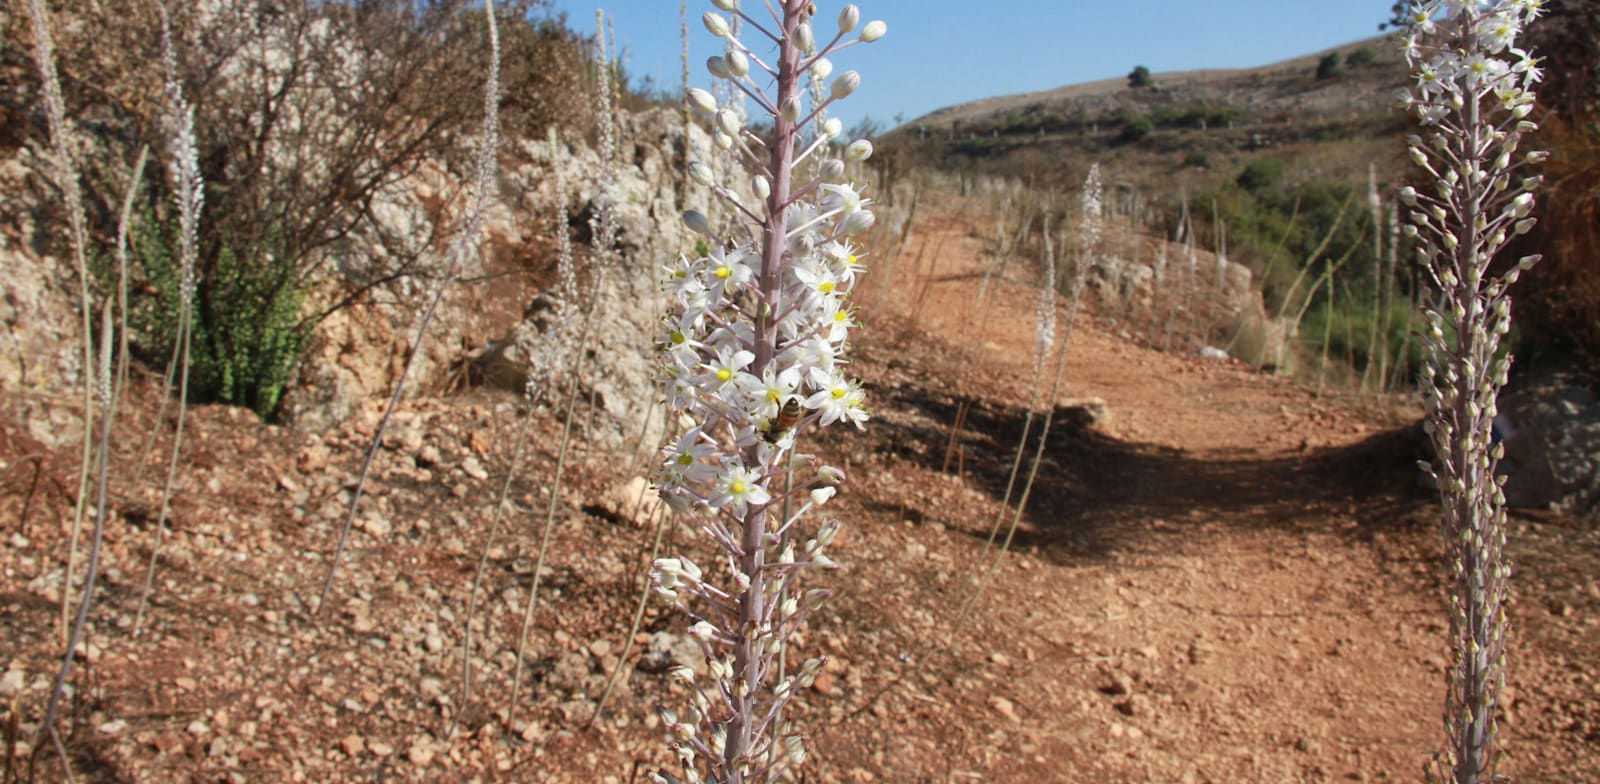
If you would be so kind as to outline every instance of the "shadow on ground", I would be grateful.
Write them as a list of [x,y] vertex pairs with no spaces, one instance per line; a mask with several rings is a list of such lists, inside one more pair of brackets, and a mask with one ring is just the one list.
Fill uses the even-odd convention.
[[[1218,524],[1335,531],[1360,537],[1428,524],[1422,515],[1434,494],[1422,484],[1417,462],[1427,456],[1427,443],[1419,425],[1384,431],[1347,445],[1265,456],[1255,452],[1196,452],[1114,438],[1095,428],[1092,411],[1058,406],[1014,547],[1035,548],[1056,559],[1101,558],[1139,543],[1156,520],[1163,529],[1181,532],[1188,527]],[[946,445],[961,402],[955,394],[910,379],[873,390],[880,416],[873,422],[874,440],[882,451],[929,472],[946,471]],[[1043,417],[989,399],[977,401],[968,414],[964,433],[966,481],[998,501],[1005,496],[1018,443],[1027,427],[1028,443],[1012,498],[1017,499],[1036,449]],[[903,513],[913,521],[938,512],[907,507]],[[886,365],[891,370],[921,363],[892,357]]]

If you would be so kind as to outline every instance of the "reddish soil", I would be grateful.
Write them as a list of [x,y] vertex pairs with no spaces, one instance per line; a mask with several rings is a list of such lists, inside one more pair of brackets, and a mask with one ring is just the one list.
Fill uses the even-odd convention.
[[[920,224],[919,235],[944,239],[930,273],[902,272],[904,295],[871,307],[856,361],[876,416],[864,433],[832,432],[815,448],[852,472],[832,512],[848,524],[837,550],[839,596],[799,645],[833,660],[792,716],[813,735],[807,782],[1227,782],[1416,781],[1440,737],[1445,642],[1433,500],[1415,479],[1421,446],[1404,406],[1315,390],[1232,363],[1157,352],[1086,310],[1073,330],[1063,392],[1026,513],[991,582],[963,620],[960,611],[986,574],[985,544],[1004,495],[1012,458],[1026,421],[1036,294],[1030,280],[999,280],[976,328],[967,326],[985,253],[968,220],[953,209]],[[78,781],[464,781],[633,782],[669,759],[652,708],[685,700],[641,648],[668,646],[685,622],[653,602],[636,637],[623,648],[653,533],[604,499],[640,468],[581,439],[564,483],[514,710],[509,687],[560,438],[559,416],[536,412],[527,466],[513,479],[509,515],[493,547],[473,629],[474,693],[463,705],[460,663],[468,595],[520,425],[518,400],[482,391],[407,404],[379,461],[327,613],[311,612],[376,413],[331,433],[305,434],[259,424],[248,413],[211,406],[193,412],[176,505],[143,635],[130,632],[154,532],[164,445],[132,479],[155,414],[152,392],[139,391],[116,442],[104,574],[62,729]],[[1600,782],[1600,528],[1592,521],[1517,514],[1511,538],[1517,596],[1502,771],[1518,782]],[[0,420],[0,653],[19,756],[8,770],[42,782],[61,779],[61,759],[48,745],[29,761],[60,644],[55,633],[76,449],[44,450],[23,435],[14,412],[39,400],[13,397]],[[955,459],[944,469],[950,426],[963,399],[974,401]],[[601,721],[589,724],[609,672],[622,674]],[[668,527],[669,549],[705,553],[682,526]]]

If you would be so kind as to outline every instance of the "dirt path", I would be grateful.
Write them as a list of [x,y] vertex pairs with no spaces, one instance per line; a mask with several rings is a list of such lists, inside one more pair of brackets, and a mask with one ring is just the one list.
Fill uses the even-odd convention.
[[[1384,427],[1368,408],[1236,365],[1156,352],[1105,328],[1089,314],[1078,322],[1066,369],[1066,398],[1104,401],[1105,418],[1091,427],[1057,427],[1012,559],[980,605],[977,624],[944,674],[961,714],[997,717],[983,732],[958,732],[972,745],[959,751],[943,745],[945,770],[921,769],[886,780],[1237,782],[1417,780],[1439,733],[1437,715],[1444,666],[1442,609],[1434,591],[1433,531],[1427,494],[1414,491],[1415,440]],[[934,281],[904,313],[889,374],[888,424],[909,431],[897,446],[953,420],[954,395],[928,394],[927,389],[982,391],[970,420],[963,483],[941,481],[942,450],[904,455],[877,497],[901,496],[902,516],[945,536],[910,537],[931,552],[951,552],[953,563],[975,562],[987,524],[970,529],[950,497],[979,488],[991,507],[1002,494],[1021,425],[1033,350],[1036,291],[1012,280],[998,282],[974,331],[969,328],[976,284],[987,259],[970,223],[957,216],[924,222],[924,241],[945,253],[928,263]],[[1600,777],[1593,751],[1569,757],[1584,739],[1539,737],[1517,745],[1523,707],[1514,705],[1506,722],[1514,745],[1505,768],[1525,781],[1591,781]],[[974,346],[972,368],[908,346],[953,343],[957,334]],[[919,463],[930,487],[906,490],[907,463]],[[928,759],[929,748],[898,759]]]

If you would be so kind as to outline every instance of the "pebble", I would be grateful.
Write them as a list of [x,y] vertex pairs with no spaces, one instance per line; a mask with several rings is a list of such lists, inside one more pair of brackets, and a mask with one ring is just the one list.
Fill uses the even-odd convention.
[[349,756],[353,757],[362,753],[366,747],[365,739],[359,735],[352,734],[344,737],[340,743],[340,748]]
[[1020,724],[1023,720],[1017,713],[1014,704],[1009,700],[1003,697],[995,697],[990,700],[990,704],[997,714],[1011,722]]
[[0,697],[9,697],[18,693],[22,690],[25,682],[26,675],[23,670],[14,669],[6,671],[4,675],[0,675]]
[[461,463],[460,467],[463,473],[474,479],[481,480],[487,479],[489,475],[477,457],[468,455]]

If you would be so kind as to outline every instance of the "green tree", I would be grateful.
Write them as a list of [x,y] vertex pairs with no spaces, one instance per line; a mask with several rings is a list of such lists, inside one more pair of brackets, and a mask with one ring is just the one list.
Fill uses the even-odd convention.
[[1153,85],[1153,79],[1150,71],[1145,65],[1137,65],[1128,76],[1128,81],[1129,87],[1135,89],[1149,87]]

